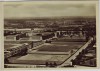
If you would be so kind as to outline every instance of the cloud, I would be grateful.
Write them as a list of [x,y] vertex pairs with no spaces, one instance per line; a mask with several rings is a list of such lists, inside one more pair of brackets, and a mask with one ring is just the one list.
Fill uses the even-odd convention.
[[47,3],[49,2],[46,3],[42,2],[43,3],[26,3],[28,4],[24,3],[19,3],[15,4],[11,3],[10,4],[6,3],[4,7],[4,17],[7,18],[17,18],[32,17],[50,17],[55,16],[53,17],[60,16],[94,16],[96,15],[95,4],[84,4],[80,3],[76,4],[70,4],[62,2],[60,3],[61,2],[55,3],[51,2]]

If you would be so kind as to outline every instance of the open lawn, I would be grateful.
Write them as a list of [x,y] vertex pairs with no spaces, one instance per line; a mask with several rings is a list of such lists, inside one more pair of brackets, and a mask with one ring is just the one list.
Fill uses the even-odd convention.
[[26,55],[16,59],[9,59],[10,61],[10,63],[19,64],[31,64],[35,65],[36,63],[36,65],[41,64],[45,64],[47,62],[52,62],[50,63],[56,62],[57,64],[61,64],[67,57],[68,59],[68,55],[49,55],[35,54],[28,54]]
[[39,48],[38,51],[43,51],[56,52],[67,52],[71,50],[72,49],[79,49],[83,44],[84,46],[84,41],[83,43],[81,42],[76,42],[78,43],[74,42],[76,43],[72,42],[61,43],[63,42],[59,43],[52,43],[48,45],[44,45]]

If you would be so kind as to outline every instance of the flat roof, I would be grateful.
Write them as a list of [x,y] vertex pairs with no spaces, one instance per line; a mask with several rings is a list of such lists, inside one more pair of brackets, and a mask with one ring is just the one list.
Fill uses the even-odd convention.
[[4,44],[20,44],[27,43],[31,43],[33,41],[4,41]]
[[54,32],[44,32],[43,31],[42,36],[48,35]]
[[10,48],[14,46],[15,46],[17,45],[9,44],[4,44],[4,49],[6,49]]
[[4,44],[4,49],[16,48],[17,47],[22,46],[22,44]]
[[7,37],[16,37],[18,35],[6,35],[8,36],[4,36]]

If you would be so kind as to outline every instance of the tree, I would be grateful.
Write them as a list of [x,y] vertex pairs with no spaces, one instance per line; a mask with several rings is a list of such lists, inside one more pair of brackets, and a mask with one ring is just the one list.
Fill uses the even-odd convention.
[[5,58],[4,61],[5,64],[9,63],[9,62],[8,58]]

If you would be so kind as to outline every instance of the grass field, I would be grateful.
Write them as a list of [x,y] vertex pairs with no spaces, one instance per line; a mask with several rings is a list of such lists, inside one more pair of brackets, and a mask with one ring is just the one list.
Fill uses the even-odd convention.
[[[52,55],[52,52],[66,52],[71,50],[72,49],[77,49],[84,45],[86,43],[84,42],[74,42],[76,43],[72,42],[64,42],[66,43],[60,42],[58,43],[57,41],[56,43],[46,44],[40,47],[37,52],[41,52],[42,51],[46,53],[44,54],[38,54],[34,53],[32,54],[28,54],[24,56],[18,57],[20,58],[17,58],[13,59],[15,58],[9,59],[10,61],[10,63],[17,64],[27,64],[31,65],[29,64],[36,65],[45,65],[46,61],[47,62],[51,63],[56,62],[58,66],[60,64],[64,61],[69,57],[70,57],[70,54],[63,54],[65,55],[61,54],[63,55],[57,54],[59,55],[55,54]],[[47,50],[49,52],[51,52],[51,54],[46,54]]]
[[81,42],[86,41],[85,38],[86,37],[82,37],[76,36],[78,37],[73,36],[72,38],[68,36],[65,36],[60,38],[54,39],[52,39],[52,42]]
[[42,51],[55,52],[67,52],[71,50],[72,49],[79,49],[83,44],[84,46],[84,42],[74,42],[76,43],[72,42],[61,43],[63,42],[59,43],[52,43],[49,45],[44,45],[39,48],[38,51]]
[[[67,58],[68,60],[68,56],[69,57],[73,54],[67,53],[69,54],[59,54],[64,52],[65,53],[66,53],[71,50],[74,49],[76,49],[75,53],[80,47],[81,49],[81,45],[82,46],[87,42],[83,42],[83,40],[79,39],[72,39],[70,38],[68,39],[65,37],[61,38],[58,38],[54,40],[53,39],[51,43],[44,43],[43,45],[39,46],[40,47],[36,49],[37,54],[36,52],[35,54],[34,51],[32,54],[28,54],[14,59],[15,58],[10,58],[9,61],[10,59],[10,63],[17,64],[27,64],[38,65],[42,64],[43,65],[47,62],[51,63],[56,62],[57,64],[58,65],[65,61]],[[19,42],[15,42],[11,41],[13,42],[7,42],[9,43],[13,43],[11,44],[16,43],[18,44],[19,43],[24,43],[28,41]],[[82,41],[80,42],[76,40],[78,40]],[[38,53],[39,52],[44,52],[42,53]],[[50,54],[47,53],[48,51],[49,53]],[[53,53],[55,54],[52,54]]]
[[12,58],[14,59],[10,59],[10,62],[16,64],[31,64],[35,65],[36,63],[36,65],[41,64],[45,64],[47,62],[53,62],[51,63],[56,62],[57,64],[61,64],[67,57],[68,59],[68,55],[49,55],[45,54],[47,55],[37,54],[28,54],[26,55],[16,59]]

